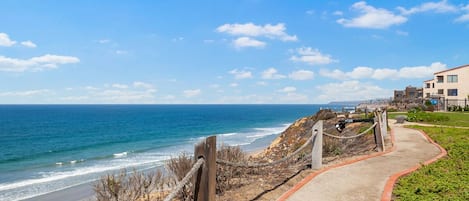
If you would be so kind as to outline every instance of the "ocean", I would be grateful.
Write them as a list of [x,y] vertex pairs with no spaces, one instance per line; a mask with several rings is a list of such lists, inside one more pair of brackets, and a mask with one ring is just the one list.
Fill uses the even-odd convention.
[[164,160],[183,152],[192,153],[194,144],[207,136],[216,135],[218,144],[239,145],[248,152],[263,148],[282,131],[298,118],[316,113],[320,107],[332,107],[328,105],[0,105],[0,200],[19,200],[29,198],[97,180],[100,176],[110,172],[116,172],[124,168],[131,169],[145,170],[164,165]]

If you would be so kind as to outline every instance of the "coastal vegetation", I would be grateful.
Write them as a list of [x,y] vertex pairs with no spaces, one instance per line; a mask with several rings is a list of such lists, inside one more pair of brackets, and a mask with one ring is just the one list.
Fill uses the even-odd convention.
[[[435,142],[439,144],[448,151],[448,156],[439,160],[434,163],[427,165],[405,177],[401,178],[397,184],[393,192],[395,200],[469,200],[469,142],[468,129],[456,128],[433,127],[413,126],[410,128],[420,129],[427,133]],[[469,124],[469,117],[465,117],[466,124]],[[451,118],[454,114],[448,112]]]
[[[270,200],[275,199],[282,194],[285,189],[277,190],[297,175],[310,169],[311,159],[311,145],[298,154],[274,166],[268,166],[252,168],[221,165],[217,165],[216,178],[216,192],[217,200],[248,200],[257,199]],[[98,201],[125,200],[163,200],[191,168],[195,162],[190,155],[184,154],[166,161],[165,170],[159,170],[155,173],[149,174],[142,172],[135,171],[130,175],[124,171],[119,174],[103,176],[95,185],[95,192]],[[335,113],[323,110],[312,116],[305,117],[297,120],[274,140],[270,146],[260,153],[248,154],[239,147],[221,145],[217,151],[217,159],[243,164],[267,163],[284,158],[304,145],[311,136],[311,128],[317,120],[324,120],[324,129],[329,133],[339,136],[351,136],[370,127],[370,123],[351,123],[340,133],[336,130],[335,125],[338,120]],[[341,139],[323,138],[323,165],[346,157],[373,152],[375,147],[373,135],[364,135],[353,139]],[[177,200],[192,200],[192,190],[195,185],[189,182],[178,195]]]

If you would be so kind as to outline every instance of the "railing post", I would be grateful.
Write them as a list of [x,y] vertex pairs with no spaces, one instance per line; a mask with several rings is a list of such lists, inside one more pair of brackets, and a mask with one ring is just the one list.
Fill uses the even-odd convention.
[[315,135],[312,139],[312,159],[311,168],[314,169],[320,169],[322,165],[322,154],[323,134],[323,120],[318,120],[313,126],[312,131],[312,135]]
[[194,151],[194,157],[196,162],[200,157],[203,157],[205,161],[204,165],[202,166],[194,180],[194,200],[205,201],[215,201],[216,179],[216,136],[210,136],[200,143],[195,146]]
[[377,146],[378,151],[382,152],[385,151],[384,145],[384,141],[383,137],[381,133],[381,124],[379,116],[380,114],[377,112],[375,112],[374,122],[377,122],[377,124],[374,129],[374,132],[375,142]]
[[384,110],[381,115],[381,130],[382,128],[381,132],[383,136],[383,138],[387,136],[387,112],[388,111]]

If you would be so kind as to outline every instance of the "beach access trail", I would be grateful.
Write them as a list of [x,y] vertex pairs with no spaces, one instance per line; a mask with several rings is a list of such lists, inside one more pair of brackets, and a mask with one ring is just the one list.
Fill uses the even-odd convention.
[[388,153],[345,165],[330,169],[313,177],[306,177],[305,181],[299,183],[278,200],[298,201],[302,201],[306,200],[311,201],[317,200],[324,201],[334,201],[343,200],[356,201],[361,200],[365,201],[376,200],[381,200],[385,185],[388,192],[393,188],[386,184],[389,178],[393,175],[417,166],[440,155],[441,151],[438,147],[427,140],[427,139],[420,131],[402,127],[408,123],[400,124],[395,124],[395,121],[389,119],[389,125],[391,126],[394,137],[394,145],[393,150]]

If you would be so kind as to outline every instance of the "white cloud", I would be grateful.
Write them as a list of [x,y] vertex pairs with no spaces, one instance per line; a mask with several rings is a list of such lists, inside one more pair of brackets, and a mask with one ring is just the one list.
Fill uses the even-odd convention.
[[295,92],[297,89],[296,88],[291,86],[286,86],[288,87],[285,87],[281,89],[277,90],[280,92],[288,93]]
[[380,87],[375,84],[369,83],[362,83],[355,80],[345,81],[338,83],[330,83],[323,85],[317,86],[316,88],[319,92],[318,100],[315,100],[320,102],[339,101],[366,100],[369,99],[383,98],[392,97],[392,90],[384,89]]
[[228,72],[236,77],[234,78],[236,79],[243,79],[252,78],[252,73],[250,71],[234,69]]
[[98,102],[109,103],[152,103],[154,99],[154,95],[155,91],[153,90],[139,90],[119,89],[106,89],[108,90],[97,91],[91,92],[91,97],[94,97]]
[[367,5],[363,0],[352,5],[351,9],[356,11],[362,14],[357,17],[352,19],[348,19],[342,18],[337,20],[337,22],[345,27],[367,28],[378,29],[384,29],[394,25],[398,25],[406,22],[407,18],[403,16],[397,15],[385,9],[381,8],[376,8],[372,6]]
[[185,97],[189,98],[197,96],[201,94],[201,90],[199,89],[192,89],[190,90],[184,90],[183,93]]
[[285,24],[281,23],[274,25],[269,24],[261,25],[257,25],[250,23],[241,24],[235,23],[237,24],[225,24],[220,26],[215,30],[221,33],[226,33],[231,35],[238,36],[265,37],[273,39],[278,39],[284,41],[296,41],[298,40],[296,35],[289,35],[285,32],[286,30]]
[[254,47],[261,48],[265,47],[266,43],[258,40],[247,37],[240,37],[234,40],[233,41],[233,46],[237,48],[250,47]]
[[398,30],[396,32],[397,35],[404,36],[408,36],[409,34],[409,33],[404,31]]
[[344,80],[345,79],[366,79],[370,78],[378,80],[389,79],[394,79],[392,80],[401,79],[408,79],[425,78],[429,78],[433,76],[433,73],[447,69],[447,65],[440,62],[435,62],[428,66],[421,66],[403,67],[399,69],[383,68],[378,68],[362,67],[360,66],[355,68],[349,72],[344,72],[340,70],[336,69],[332,71],[322,69],[320,71],[320,75],[331,78],[336,79]]
[[347,76],[353,79],[357,79],[369,77],[373,75],[373,70],[372,68],[359,66],[359,67],[354,68],[352,72],[347,73]]
[[446,13],[451,12],[458,12],[458,8],[454,5],[448,4],[446,0],[443,0],[439,2],[426,2],[421,4],[421,5],[407,9],[400,7],[396,8],[404,15],[409,15],[424,12]]
[[12,72],[39,71],[58,68],[58,65],[64,64],[68,64],[77,63],[80,61],[77,57],[66,56],[54,55],[47,54],[42,56],[37,57],[33,57],[29,59],[18,59],[0,56],[0,71]]
[[25,41],[21,42],[22,45],[26,47],[32,48],[36,48],[38,46],[36,44],[29,40],[27,41]]
[[268,69],[264,71],[263,71],[261,75],[262,79],[282,79],[286,77],[285,75],[279,74],[278,75],[278,71],[274,68],[270,68]]
[[331,14],[338,16],[342,16],[343,14],[343,12],[341,11],[335,11]]
[[307,13],[305,14],[312,15],[316,12],[313,10],[309,10],[305,12]]
[[372,77],[372,78],[377,80],[390,79],[398,79],[399,77],[399,71],[395,69],[383,68],[378,68],[380,69],[375,69],[373,74]]
[[289,74],[289,78],[293,79],[294,80],[310,80],[314,78],[314,72],[306,70],[297,70],[299,71],[295,71]]
[[453,21],[461,23],[464,22],[469,22],[469,4],[465,5],[467,6],[461,8],[461,10],[466,12],[466,13],[460,16]]
[[133,81],[133,86],[136,88],[142,88],[149,89],[154,88],[152,84],[144,83],[146,82],[135,81],[134,83]]
[[19,91],[1,92],[0,91],[0,96],[8,96],[21,97],[34,96],[50,94],[52,91],[48,89],[38,89],[40,90],[35,90]]
[[307,95],[292,92],[290,93],[286,93],[288,94],[279,97],[280,103],[310,103],[310,102]]
[[435,62],[428,66],[422,66],[404,67],[399,70],[399,77],[402,78],[431,78],[435,72],[441,71],[447,69],[447,65],[440,62]]
[[268,83],[263,81],[260,81],[256,82],[257,85],[262,86],[267,86],[268,84]]
[[237,83],[230,83],[230,85],[228,86],[233,87],[238,87],[240,85]]
[[116,84],[118,83],[110,85],[114,88],[123,89],[127,89],[128,87],[128,85],[122,84]]
[[336,60],[332,59],[332,56],[323,54],[317,49],[313,49],[310,47],[301,47],[303,48],[298,48],[296,51],[298,55],[290,56],[290,60],[297,62],[304,62],[308,64],[313,65],[329,64],[335,62],[339,62]]
[[16,41],[11,40],[8,35],[9,34],[4,33],[0,33],[0,46],[4,46],[9,47],[14,45],[15,43],[16,45]]

